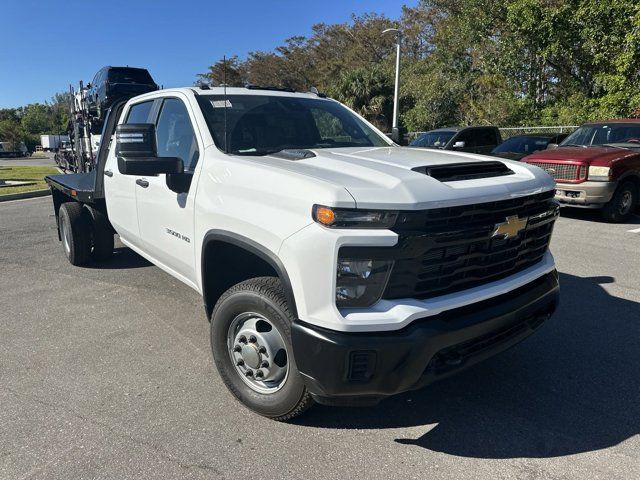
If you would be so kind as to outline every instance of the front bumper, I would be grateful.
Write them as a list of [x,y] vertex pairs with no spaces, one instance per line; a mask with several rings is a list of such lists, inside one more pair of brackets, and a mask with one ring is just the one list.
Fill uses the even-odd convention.
[[415,321],[401,330],[389,332],[361,333],[339,332],[318,327],[299,321],[292,325],[292,343],[297,366],[307,386],[318,402],[334,404],[358,402],[375,403],[383,397],[418,388],[470,366],[494,355],[521,341],[535,331],[555,311],[559,295],[558,276],[555,270],[511,292],[480,302],[444,312],[437,315]]
[[578,184],[556,183],[556,199],[563,204],[570,205],[594,208],[601,207],[610,201],[617,187],[617,182],[586,181]]

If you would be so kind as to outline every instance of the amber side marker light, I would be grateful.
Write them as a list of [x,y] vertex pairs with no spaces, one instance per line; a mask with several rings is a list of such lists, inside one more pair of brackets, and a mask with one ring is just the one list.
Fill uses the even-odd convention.
[[324,225],[329,226],[333,224],[335,220],[335,212],[331,209],[327,207],[319,206],[315,208],[315,220]]

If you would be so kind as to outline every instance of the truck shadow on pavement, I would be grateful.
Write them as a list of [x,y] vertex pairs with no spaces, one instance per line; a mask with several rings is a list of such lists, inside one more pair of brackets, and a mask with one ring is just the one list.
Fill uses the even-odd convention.
[[86,267],[89,268],[110,270],[129,269],[149,267],[154,265],[127,247],[117,247],[114,249],[113,256],[107,261],[88,264]]
[[[562,217],[585,221],[601,223],[609,223],[603,218],[601,210],[597,209],[591,209],[572,207],[562,207],[560,211]],[[628,221],[623,223],[633,226],[634,225],[640,224],[640,208],[638,208]]]
[[366,429],[396,429],[412,427],[401,432],[394,442],[459,456],[479,458],[556,457],[611,447],[640,433],[640,304],[610,295],[601,285],[615,282],[611,277],[582,278],[561,273],[561,305],[556,314],[531,337],[509,351],[458,375],[420,390],[393,397],[372,408],[331,408],[316,406],[296,423],[312,427]]

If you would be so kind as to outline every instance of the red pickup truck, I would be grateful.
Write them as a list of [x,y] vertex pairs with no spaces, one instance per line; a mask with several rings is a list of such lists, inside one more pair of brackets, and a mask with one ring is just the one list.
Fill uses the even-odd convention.
[[570,135],[556,148],[536,152],[524,158],[524,162],[540,167],[553,176],[556,181],[556,199],[566,205],[590,208],[600,208],[605,219],[612,222],[622,222],[628,220],[639,204],[640,190],[640,119],[620,119],[583,125]]

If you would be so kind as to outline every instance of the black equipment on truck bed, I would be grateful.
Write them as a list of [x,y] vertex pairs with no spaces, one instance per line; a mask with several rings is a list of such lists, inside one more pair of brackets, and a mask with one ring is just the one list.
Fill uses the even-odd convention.
[[111,140],[123,108],[128,98],[115,102],[107,113],[102,131],[102,138],[96,158],[96,165],[93,170],[85,173],[64,174],[50,175],[44,178],[51,188],[54,198],[54,205],[57,213],[58,207],[66,196],[82,203],[104,203],[104,197],[104,167],[111,144]]

